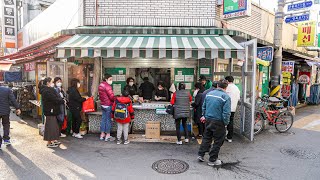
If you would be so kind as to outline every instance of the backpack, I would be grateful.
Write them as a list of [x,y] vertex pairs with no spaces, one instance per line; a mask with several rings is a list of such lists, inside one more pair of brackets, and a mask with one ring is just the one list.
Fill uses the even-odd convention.
[[127,107],[128,107],[128,104],[120,103],[117,99],[116,101],[116,105],[114,113],[114,118],[121,120],[124,120],[128,118],[129,114]]

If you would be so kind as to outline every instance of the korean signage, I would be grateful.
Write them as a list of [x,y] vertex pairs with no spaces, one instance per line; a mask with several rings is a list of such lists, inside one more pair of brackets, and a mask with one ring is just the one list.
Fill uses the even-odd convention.
[[242,17],[251,16],[251,0],[224,0],[223,3],[223,17],[224,19],[228,19]]
[[3,6],[1,7],[3,10],[2,19],[3,43],[5,48],[17,48],[16,41],[17,41],[16,36],[17,32],[16,25],[16,7],[15,0],[2,0],[2,2]]
[[292,75],[294,72],[294,61],[283,61],[282,64],[282,72],[290,72]]
[[34,71],[35,69],[35,62],[28,62],[30,63],[25,63],[24,66],[24,71],[27,72]]
[[267,47],[258,47],[257,50],[257,58],[258,58],[265,61],[269,61],[269,62],[273,60],[273,47],[269,46]]
[[304,22],[299,24],[298,27],[298,36],[297,40],[298,44],[297,46],[299,47],[310,46],[314,46],[315,40],[316,22],[314,21],[310,21],[308,22]]
[[313,4],[313,2],[311,1],[307,1],[303,2],[295,3],[288,5],[288,11],[292,11],[301,10],[306,8],[310,8]]
[[301,15],[295,16],[286,17],[285,20],[286,23],[292,23],[304,21],[308,21],[310,18],[310,14],[305,14]]

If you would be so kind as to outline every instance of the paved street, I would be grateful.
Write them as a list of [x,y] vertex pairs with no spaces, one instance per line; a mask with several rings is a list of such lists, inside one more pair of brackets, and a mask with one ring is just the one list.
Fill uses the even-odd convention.
[[[263,132],[257,136],[255,142],[252,143],[238,137],[233,144],[225,143],[221,151],[221,158],[226,164],[219,169],[209,167],[205,164],[196,162],[198,144],[194,142],[189,145],[178,146],[174,144],[132,143],[126,146],[113,143],[107,143],[99,141],[96,135],[88,135],[82,140],[78,140],[71,137],[62,140],[63,144],[57,149],[49,149],[45,147],[46,144],[39,135],[34,123],[27,121],[28,124],[18,121],[17,117],[12,116],[12,125],[11,133],[13,145],[10,147],[4,147],[0,155],[0,179],[12,180],[17,179],[113,179],[191,179],[288,179],[319,179],[320,173],[320,145],[319,141],[320,137],[320,131],[319,124],[320,118],[319,107],[313,106],[297,110],[295,127],[288,134],[279,134],[272,128]],[[185,161],[189,164],[189,170],[184,173],[176,175],[165,175],[155,172],[151,167],[154,162],[163,159],[177,159]]]

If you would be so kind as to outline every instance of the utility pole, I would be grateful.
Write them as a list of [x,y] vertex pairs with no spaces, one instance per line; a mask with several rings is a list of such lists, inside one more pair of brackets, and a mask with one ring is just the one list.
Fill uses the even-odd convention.
[[283,59],[282,53],[283,49],[282,42],[283,24],[284,20],[284,7],[286,2],[285,1],[287,0],[278,0],[278,9],[275,15],[275,19],[274,38],[274,46],[275,50],[274,59],[272,63],[271,76],[271,87],[270,96],[281,96],[281,87],[280,83],[281,79],[280,80],[281,76],[282,57]]

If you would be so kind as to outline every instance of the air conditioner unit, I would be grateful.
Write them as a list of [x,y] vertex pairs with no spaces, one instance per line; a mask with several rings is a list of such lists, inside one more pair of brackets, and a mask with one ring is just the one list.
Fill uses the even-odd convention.
[[223,5],[223,0],[217,0],[217,5],[219,6]]

